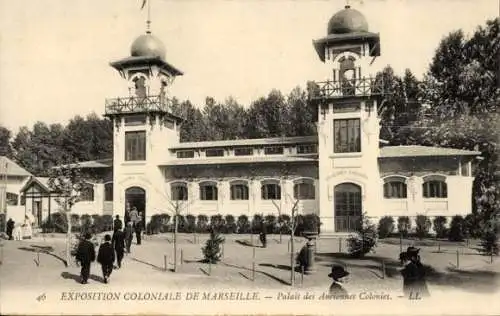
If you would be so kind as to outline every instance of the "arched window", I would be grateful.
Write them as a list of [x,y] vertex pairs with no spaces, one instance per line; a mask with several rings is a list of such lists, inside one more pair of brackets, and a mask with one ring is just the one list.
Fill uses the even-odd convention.
[[296,181],[294,185],[294,199],[299,200],[314,200],[315,198],[315,188],[314,181],[309,179],[301,179],[303,180]]
[[94,185],[89,183],[84,183],[80,191],[79,200],[82,201],[94,201]]
[[447,198],[447,185],[444,179],[440,179],[441,177],[439,178],[433,177],[428,179],[424,179],[423,188],[423,197],[426,198]]
[[171,184],[171,199],[175,201],[182,200],[188,200],[188,192],[187,183],[178,182],[176,183]]
[[113,183],[112,182],[104,184],[104,200],[107,201],[113,201]]
[[17,206],[18,204],[18,195],[14,193],[8,192],[6,194],[6,201],[7,205],[12,206]]
[[281,188],[279,182],[280,181],[271,180],[267,180],[269,181],[264,181],[262,182],[261,191],[261,198],[264,200],[280,200],[281,198]]
[[403,199],[407,198],[407,185],[405,182],[405,178],[401,177],[389,177],[384,180],[385,182],[383,187],[384,191],[384,198],[389,199]]
[[217,184],[213,182],[203,182],[205,183],[200,183],[199,188],[200,186],[200,200],[203,200],[214,201],[218,199],[218,191]]
[[248,200],[249,198],[249,189],[247,183],[243,181],[235,181],[231,183],[230,190],[231,196],[231,200]]

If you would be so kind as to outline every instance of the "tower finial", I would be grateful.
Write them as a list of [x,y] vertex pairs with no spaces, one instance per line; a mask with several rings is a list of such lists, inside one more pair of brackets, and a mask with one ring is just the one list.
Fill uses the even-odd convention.
[[147,17],[147,22],[146,20],[147,28],[146,33],[149,34],[151,33],[151,4],[150,6],[151,0],[144,0],[147,1],[148,8]]

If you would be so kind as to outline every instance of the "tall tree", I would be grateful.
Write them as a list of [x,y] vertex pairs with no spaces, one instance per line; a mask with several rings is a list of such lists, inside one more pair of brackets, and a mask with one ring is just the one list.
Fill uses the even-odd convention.
[[0,156],[6,156],[10,158],[12,158],[13,150],[12,152],[11,141],[12,134],[10,130],[2,126],[0,126]]
[[314,116],[316,112],[308,103],[306,92],[299,87],[295,87],[288,96],[287,103],[289,118],[288,122],[286,125],[286,136],[305,136],[314,135],[316,131],[314,123],[316,118]]

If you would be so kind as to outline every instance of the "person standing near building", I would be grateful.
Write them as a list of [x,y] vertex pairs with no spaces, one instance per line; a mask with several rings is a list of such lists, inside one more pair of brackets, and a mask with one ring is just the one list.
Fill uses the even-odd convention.
[[126,248],[126,252],[130,254],[131,250],[131,245],[133,237],[133,234],[132,221],[128,222],[124,230],[125,244]]
[[107,233],[104,238],[104,242],[99,248],[97,259],[97,262],[101,264],[102,271],[104,280],[104,283],[108,283],[108,280],[112,272],[115,259],[115,255],[113,247],[111,244],[111,236]]
[[399,257],[406,261],[406,265],[401,271],[403,278],[403,291],[406,297],[415,299],[429,296],[429,293],[425,279],[425,269],[423,265],[420,260],[419,249],[412,246],[408,247],[406,252],[401,254]]
[[121,265],[124,254],[125,246],[125,237],[124,232],[120,229],[114,232],[112,240],[113,247],[116,253],[117,267],[118,269],[121,268]]
[[90,274],[91,262],[95,261],[96,254],[95,251],[94,244],[90,241],[91,237],[91,233],[86,233],[83,240],[79,244],[76,255],[76,260],[80,262],[81,267],[81,271],[80,275],[81,279],[81,284],[87,284],[88,280]]
[[137,221],[138,222],[134,223],[134,228],[136,236],[137,245],[141,245],[141,236],[143,225],[142,213],[140,211],[138,214]]
[[15,224],[15,222],[11,219],[13,218],[9,218],[9,219],[6,224],[6,233],[8,237],[8,240],[12,240],[13,239],[12,235]]
[[121,230],[123,225],[122,226],[122,221],[120,219],[119,215],[116,215],[115,219],[113,223],[113,230],[114,232],[118,230]]
[[135,228],[135,224],[139,221],[139,215],[138,211],[136,207],[133,207],[129,214],[130,218],[130,222],[131,220]]
[[261,244],[262,242],[262,247],[265,248],[267,247],[267,234],[266,223],[267,222],[263,221],[261,227],[261,231],[259,236],[260,238]]

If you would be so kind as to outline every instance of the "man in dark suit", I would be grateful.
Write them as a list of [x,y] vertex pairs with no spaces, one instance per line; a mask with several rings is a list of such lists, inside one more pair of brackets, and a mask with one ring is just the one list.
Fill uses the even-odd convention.
[[123,229],[122,228],[122,221],[120,219],[119,215],[116,215],[115,219],[113,223],[113,227],[115,229],[113,229],[114,231],[119,230]]
[[124,232],[120,229],[121,230],[116,230],[113,235],[112,241],[113,247],[116,253],[117,267],[121,269],[121,263],[124,255],[125,245],[125,237]]
[[104,281],[104,283],[108,283],[108,279],[112,273],[114,260],[115,260],[115,255],[113,247],[111,244],[111,236],[107,233],[104,238],[104,243],[100,246],[97,258],[97,261],[101,264]]
[[83,240],[80,243],[76,255],[76,260],[80,262],[81,266],[81,284],[87,284],[90,273],[91,262],[95,261],[96,254],[95,251],[94,244],[90,241],[91,237],[91,233],[86,233]]
[[132,222],[128,222],[125,227],[124,229],[124,233],[126,248],[126,252],[129,253],[131,252],[131,245],[133,238],[133,233]]

